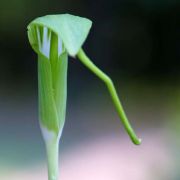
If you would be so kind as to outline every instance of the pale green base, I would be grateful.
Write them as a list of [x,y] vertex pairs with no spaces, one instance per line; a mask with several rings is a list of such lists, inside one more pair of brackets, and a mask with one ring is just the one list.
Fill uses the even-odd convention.
[[53,140],[52,140],[48,142],[46,142],[46,150],[47,154],[48,168],[48,180],[58,180],[59,170],[58,162],[59,158],[59,140],[57,139]]
[[46,149],[47,158],[48,168],[48,180],[58,180],[59,170],[59,162],[58,164],[59,158],[59,142],[61,134],[60,132],[57,136],[57,134],[53,132],[48,130],[45,128],[40,124],[42,135],[45,143]]

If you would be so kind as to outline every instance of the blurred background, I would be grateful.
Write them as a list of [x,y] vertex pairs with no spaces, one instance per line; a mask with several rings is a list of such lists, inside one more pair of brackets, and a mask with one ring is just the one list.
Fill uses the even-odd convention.
[[38,123],[37,80],[37,59],[28,42],[26,28],[29,22],[39,16],[50,14],[68,13],[89,18],[93,21],[93,27],[84,45],[84,49],[94,62],[98,66],[111,76],[113,80],[130,121],[143,141],[141,146],[134,146],[130,141],[119,120],[105,86],[76,59],[69,58],[67,119],[60,145],[60,179],[65,180],[75,179],[112,180],[126,179],[131,180],[180,180],[180,174],[180,143],[179,139],[180,133],[180,49],[180,3],[175,0],[114,0],[108,1],[98,0],[94,1],[86,0],[14,0],[8,1],[0,0],[0,57],[1,61],[0,70],[0,179],[5,180],[25,180],[47,179],[45,150]]

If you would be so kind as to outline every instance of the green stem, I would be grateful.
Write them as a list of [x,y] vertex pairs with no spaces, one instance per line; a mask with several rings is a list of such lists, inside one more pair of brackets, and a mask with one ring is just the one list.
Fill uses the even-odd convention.
[[127,132],[131,139],[134,144],[139,145],[141,142],[141,140],[137,138],[137,137],[128,120],[122,106],[120,101],[113,83],[109,76],[107,75],[96,66],[87,56],[83,50],[84,49],[80,49],[80,50],[77,55],[77,56],[84,65],[88,68],[98,77],[105,83],[108,89],[114,104],[116,108],[118,114]]
[[48,164],[48,180],[58,180],[59,168],[58,170],[59,165],[58,167],[59,153],[59,140],[55,138],[56,139],[53,139],[47,142],[46,143],[47,158]]

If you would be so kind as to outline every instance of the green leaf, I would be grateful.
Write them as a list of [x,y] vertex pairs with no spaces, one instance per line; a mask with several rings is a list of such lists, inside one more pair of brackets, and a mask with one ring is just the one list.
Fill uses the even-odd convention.
[[77,54],[84,42],[87,36],[92,25],[92,22],[88,19],[68,14],[63,14],[59,15],[49,15],[37,18],[28,25],[28,32],[29,40],[33,48],[37,53],[37,46],[38,48],[37,42],[38,42],[37,38],[34,34],[35,28],[33,28],[38,26],[45,27],[54,32],[62,41],[69,54],[69,55],[74,56]]

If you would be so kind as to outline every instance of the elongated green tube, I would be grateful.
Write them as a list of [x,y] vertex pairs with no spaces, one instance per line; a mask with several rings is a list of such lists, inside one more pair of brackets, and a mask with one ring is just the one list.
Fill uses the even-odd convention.
[[50,52],[49,59],[42,55],[43,54],[38,54],[38,81],[39,103],[39,112],[40,124],[46,148],[47,155],[48,169],[48,180],[58,180],[58,157],[59,141],[64,124],[65,120],[66,103],[67,93],[67,66],[68,64],[67,53],[63,52],[58,56],[58,37],[52,33],[51,36]]
[[128,120],[122,106],[117,94],[116,90],[112,81],[109,76],[108,76],[102,71],[89,59],[85,53],[82,48],[81,48],[78,53],[77,56],[82,63],[89,69],[98,77],[105,83],[108,89],[112,99],[117,111],[120,118],[121,119],[124,126],[126,130],[134,144],[139,145],[141,142],[141,140],[137,138],[137,137]]

